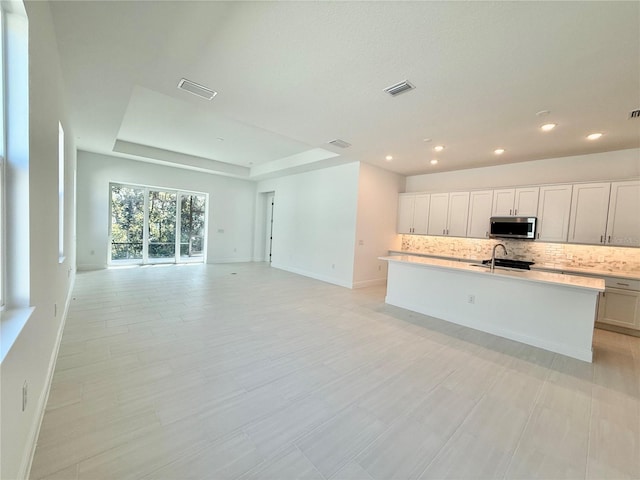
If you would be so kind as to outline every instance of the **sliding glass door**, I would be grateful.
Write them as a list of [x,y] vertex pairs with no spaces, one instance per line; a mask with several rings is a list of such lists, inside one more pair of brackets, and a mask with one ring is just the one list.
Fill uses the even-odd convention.
[[177,194],[164,191],[149,190],[148,195],[149,200],[148,219],[148,259],[149,263],[174,263],[176,259],[176,216]]
[[179,253],[181,262],[193,262],[201,261],[204,254],[204,239],[206,196],[201,194],[180,194],[180,238]]
[[207,195],[193,193],[123,185],[111,184],[111,250],[110,261],[111,265],[126,264],[142,264],[204,262],[206,211]]
[[111,185],[111,261],[123,263],[137,263],[143,259],[144,226],[145,222],[145,190],[141,188],[130,187],[118,185]]

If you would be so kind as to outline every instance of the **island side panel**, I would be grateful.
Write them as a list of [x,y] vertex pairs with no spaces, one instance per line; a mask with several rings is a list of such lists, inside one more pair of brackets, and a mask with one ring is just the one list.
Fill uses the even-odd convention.
[[[472,272],[390,261],[389,265],[386,302],[393,305],[562,354],[588,362],[592,362],[592,343],[598,295],[596,291],[535,282],[519,281],[496,275],[486,271]],[[468,303],[471,294],[474,303]]]

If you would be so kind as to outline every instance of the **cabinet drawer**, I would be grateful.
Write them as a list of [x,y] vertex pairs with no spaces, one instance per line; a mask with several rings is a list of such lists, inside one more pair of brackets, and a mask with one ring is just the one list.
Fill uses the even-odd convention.
[[605,288],[612,288],[628,290],[633,290],[640,291],[640,280],[634,280],[624,279],[609,277],[605,277]]

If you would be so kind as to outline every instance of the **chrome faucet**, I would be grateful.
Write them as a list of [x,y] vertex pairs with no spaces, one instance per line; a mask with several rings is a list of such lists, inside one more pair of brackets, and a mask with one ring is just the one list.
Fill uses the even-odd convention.
[[498,247],[502,247],[504,251],[504,254],[507,255],[508,253],[506,248],[504,244],[500,243],[497,244],[493,246],[492,254],[490,266],[490,270],[492,273],[495,269],[495,264],[496,248]]

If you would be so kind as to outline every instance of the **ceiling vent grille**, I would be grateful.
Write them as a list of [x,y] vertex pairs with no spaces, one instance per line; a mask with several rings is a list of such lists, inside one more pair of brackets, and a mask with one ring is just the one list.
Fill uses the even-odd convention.
[[404,81],[388,87],[383,90],[392,96],[396,96],[401,94],[405,92],[417,88],[408,81],[406,80]]
[[183,90],[207,100],[212,100],[215,95],[216,97],[217,92],[189,80],[182,78],[179,82],[177,86],[179,89]]
[[629,112],[631,113],[630,114],[630,118],[640,118],[640,109]]
[[329,141],[328,143],[335,146],[342,148],[347,148],[351,146],[351,144],[343,140],[339,139],[334,139],[336,140]]

